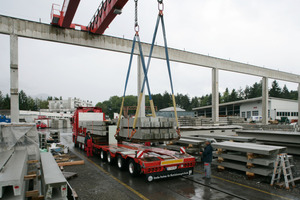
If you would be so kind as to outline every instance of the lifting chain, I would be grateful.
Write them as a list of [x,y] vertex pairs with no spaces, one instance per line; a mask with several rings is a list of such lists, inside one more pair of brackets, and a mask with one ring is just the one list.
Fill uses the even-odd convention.
[[138,35],[139,30],[138,19],[138,0],[134,0],[135,4],[135,22],[134,29],[137,35]]

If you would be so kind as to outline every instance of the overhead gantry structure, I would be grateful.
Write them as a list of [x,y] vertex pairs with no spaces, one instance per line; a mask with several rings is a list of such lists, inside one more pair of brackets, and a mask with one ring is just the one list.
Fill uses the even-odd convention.
[[117,15],[122,13],[123,8],[128,1],[129,0],[105,0],[100,4],[88,25],[87,26],[76,24],[72,24],[72,22],[80,2],[80,0],[64,0],[63,6],[59,11],[59,5],[55,4],[52,5],[52,9],[50,19],[51,17],[51,24],[54,25],[65,28],[70,28],[74,29],[79,26],[82,31],[86,31],[97,34],[103,34],[104,32]]

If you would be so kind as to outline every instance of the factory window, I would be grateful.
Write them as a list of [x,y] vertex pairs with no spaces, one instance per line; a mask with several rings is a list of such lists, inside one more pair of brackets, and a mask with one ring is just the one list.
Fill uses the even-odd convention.
[[258,116],[259,114],[259,112],[257,111],[252,111],[252,116]]
[[245,112],[242,112],[242,117],[245,118]]
[[280,116],[280,112],[276,112],[276,115],[279,116]]
[[298,116],[298,112],[294,113],[297,115],[295,116]]
[[251,111],[247,111],[247,118],[250,118],[251,116]]
[[270,117],[270,110],[268,110],[268,117]]
[[294,112],[291,112],[291,116],[294,116]]

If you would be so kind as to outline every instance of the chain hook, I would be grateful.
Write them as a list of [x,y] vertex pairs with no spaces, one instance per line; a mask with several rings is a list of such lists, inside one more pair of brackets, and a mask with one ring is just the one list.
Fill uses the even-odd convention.
[[162,15],[163,15],[164,5],[163,0],[157,0],[158,2],[158,6],[159,14]]
[[135,21],[134,30],[136,33],[137,36],[139,31],[138,18],[138,0],[134,0],[135,4]]

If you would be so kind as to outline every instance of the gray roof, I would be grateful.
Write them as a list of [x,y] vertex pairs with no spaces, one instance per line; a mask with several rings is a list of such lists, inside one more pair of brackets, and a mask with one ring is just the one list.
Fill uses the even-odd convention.
[[[169,108],[165,108],[158,111],[170,112],[174,112],[174,107],[167,107]],[[186,111],[184,109],[177,107],[176,106],[176,110],[179,111]]]
[[[219,104],[219,106],[236,105],[240,105],[244,103],[247,103],[257,101],[259,102],[262,101],[262,97],[258,97],[249,99],[241,100],[230,102],[223,103]],[[273,99],[277,100],[286,101],[294,102],[298,102],[297,100],[287,99],[273,97],[269,97],[269,100]],[[199,110],[209,108],[213,107],[211,106],[213,105],[209,105],[207,106],[198,107],[191,109],[194,110]]]

